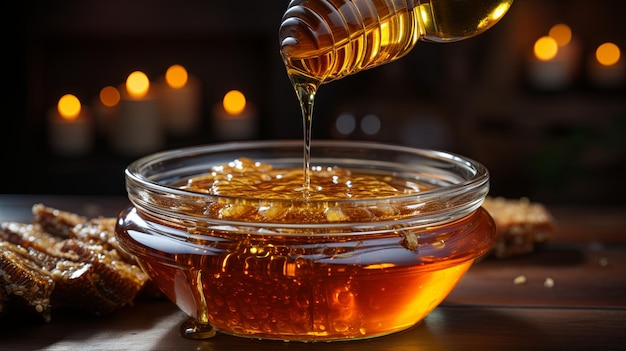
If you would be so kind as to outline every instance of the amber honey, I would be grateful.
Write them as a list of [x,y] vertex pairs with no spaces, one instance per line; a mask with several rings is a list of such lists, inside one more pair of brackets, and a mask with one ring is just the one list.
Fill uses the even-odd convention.
[[481,164],[461,156],[440,152],[373,143],[345,142],[312,142],[311,128],[313,105],[319,85],[403,57],[421,36],[429,40],[457,40],[480,33],[496,23],[508,8],[512,0],[448,1],[407,2],[322,0],[316,1],[291,1],[285,14],[279,33],[282,57],[302,108],[304,142],[253,142],[175,150],[138,159],[126,169],[127,189],[132,204],[120,216],[116,234],[121,245],[137,257],[139,263],[165,295],[193,319],[192,328],[185,324],[183,334],[193,338],[212,337],[209,329],[244,337],[301,341],[326,341],[370,338],[404,330],[419,322],[443,301],[476,259],[490,250],[495,240],[495,224],[480,206],[488,191],[488,172]]
[[281,52],[288,73],[294,84],[312,82],[317,84],[326,83],[371,68],[394,61],[408,54],[419,40],[439,42],[453,42],[469,38],[480,34],[492,27],[503,17],[514,0],[424,0],[418,1],[348,0],[291,0],[283,17],[279,32],[279,40]]
[[[379,336],[405,329],[415,324],[435,308],[454,287],[470,266],[476,256],[487,249],[492,229],[487,215],[481,211],[455,223],[431,229],[421,236],[436,236],[435,242],[420,243],[418,255],[402,246],[400,237],[394,232],[376,234],[375,238],[333,237],[320,238],[249,235],[242,241],[240,235],[218,231],[202,233],[194,244],[172,245],[165,239],[153,237],[146,241],[133,233],[133,227],[126,228],[127,240],[134,240],[144,253],[141,257],[141,265],[168,297],[189,315],[208,324],[223,332],[252,337],[293,340],[328,340]],[[167,228],[165,234],[178,235],[181,228]],[[478,234],[469,236],[460,234],[468,228]]]
[[320,85],[375,67],[392,62],[408,54],[419,40],[439,42],[452,42],[476,36],[492,27],[506,14],[513,0],[424,0],[418,1],[396,0],[291,0],[283,16],[279,31],[279,42],[281,55],[301,108],[304,131],[304,188],[309,186],[310,147],[312,138],[313,106]]
[[[275,167],[268,163],[242,158],[195,171],[183,177],[172,177],[168,171],[162,170],[169,183],[161,189],[161,182],[138,184],[130,177],[129,194],[134,204],[120,216],[117,235],[121,245],[137,256],[139,263],[165,295],[198,323],[222,332],[245,337],[305,341],[321,341],[369,338],[403,330],[419,322],[447,296],[476,258],[487,252],[493,243],[495,228],[489,215],[475,204],[459,212],[472,197],[454,200],[439,192],[447,187],[441,180],[402,174],[376,167],[348,167],[353,156],[343,154],[346,158],[335,160],[339,165],[312,166],[311,189],[300,189],[303,169],[299,166]],[[355,152],[365,158],[373,156],[355,146]],[[156,164],[163,165],[163,160],[150,160]],[[183,158],[193,158],[196,153],[192,152]],[[153,172],[152,167],[138,169]]]

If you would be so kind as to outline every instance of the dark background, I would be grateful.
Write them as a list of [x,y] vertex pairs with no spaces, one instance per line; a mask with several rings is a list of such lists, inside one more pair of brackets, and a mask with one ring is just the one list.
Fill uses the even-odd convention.
[[[462,42],[448,44],[418,43],[410,54],[395,62],[320,87],[315,106],[314,139],[345,138],[374,140],[455,151],[483,162],[492,172],[492,196],[527,197],[534,201],[596,205],[622,204],[626,189],[623,176],[626,169],[626,91],[624,81],[618,87],[607,89],[593,86],[587,78],[585,60],[601,42],[613,41],[626,53],[623,2],[615,0],[582,1],[517,0],[502,21],[482,35]],[[57,156],[47,148],[46,113],[64,93],[73,93],[88,105],[103,86],[121,84],[130,72],[141,69],[151,77],[161,76],[169,65],[179,62],[202,81],[202,127],[193,135],[183,138],[169,137],[166,148],[218,142],[210,127],[211,109],[228,89],[240,89],[257,105],[260,119],[258,139],[302,138],[302,123],[297,102],[278,52],[277,31],[287,0],[198,1],[135,0],[81,1],[24,1],[3,10],[4,101],[0,127],[2,178],[0,193],[13,194],[124,195],[123,168],[135,158],[116,153],[102,138],[87,156],[75,158]],[[533,43],[556,23],[568,23],[581,46],[581,61],[571,83],[559,91],[542,91],[528,82],[526,67]],[[374,112],[383,120],[380,132],[371,136],[358,131],[345,137],[334,132],[334,119],[348,111],[358,118]]]

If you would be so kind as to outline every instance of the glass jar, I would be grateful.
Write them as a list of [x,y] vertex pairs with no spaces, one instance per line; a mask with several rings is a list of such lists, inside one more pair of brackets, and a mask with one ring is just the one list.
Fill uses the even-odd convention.
[[[189,179],[208,172],[210,168],[244,157],[280,168],[302,168],[302,141],[254,141],[220,144],[179,149],[146,156],[129,165],[125,173],[130,206],[119,215],[116,233],[120,245],[135,256],[154,284],[192,319],[183,328],[183,334],[192,338],[211,337],[215,331],[244,337],[308,342],[371,338],[404,330],[418,323],[447,296],[476,259],[491,250],[496,234],[494,222],[481,205],[488,191],[489,177],[487,169],[478,162],[450,153],[370,142],[340,141],[315,141],[312,146],[312,167],[334,167],[428,185],[429,189],[405,195],[364,199],[319,200],[294,196],[286,199],[222,196],[183,190],[178,186]],[[258,214],[273,208],[297,210],[303,208],[324,215],[308,222],[297,216],[263,217]],[[239,217],[216,215],[212,208],[219,205],[221,209],[238,209]]]

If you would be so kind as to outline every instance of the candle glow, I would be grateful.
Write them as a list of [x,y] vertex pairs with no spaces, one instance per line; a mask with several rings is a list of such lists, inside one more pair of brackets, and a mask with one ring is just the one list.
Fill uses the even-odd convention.
[[119,106],[119,111],[113,129],[113,144],[116,149],[123,154],[135,156],[152,152],[162,147],[164,141],[164,133],[161,113],[156,95],[151,89],[151,84],[146,74],[140,71],[134,71],[128,76],[124,87],[121,88],[122,95]]
[[255,105],[251,102],[247,102],[245,95],[239,90],[230,90],[224,96],[222,101],[214,106],[213,111],[214,117],[212,123],[213,130],[215,137],[221,140],[241,140],[254,138],[256,135],[257,114]]
[[246,105],[246,99],[243,93],[237,90],[231,90],[225,94],[223,101],[223,106],[225,111],[230,115],[238,115],[242,113],[245,109]]
[[534,53],[536,58],[542,61],[547,61],[552,59],[557,56],[558,50],[558,46],[557,41],[553,38],[549,36],[543,36],[536,41],[533,48]]
[[65,120],[75,120],[79,116],[81,109],[81,104],[78,98],[71,94],[66,94],[61,97],[58,102],[57,107],[60,116]]
[[198,132],[201,122],[201,101],[202,97],[201,92],[201,85],[199,79],[187,71],[182,65],[174,64],[167,69],[163,77],[158,80],[156,92],[157,92],[159,107],[162,117],[163,122],[168,134],[178,137],[188,136]]
[[50,147],[57,154],[65,156],[79,156],[87,154],[92,146],[92,123],[89,114],[89,110],[83,108],[79,99],[74,94],[64,94],[58,101],[55,107],[50,109],[48,116],[48,132]]
[[572,39],[572,33],[571,29],[568,25],[564,24],[555,24],[549,31],[549,36],[555,39],[556,42],[559,48],[569,44]]
[[99,94],[99,96],[101,103],[105,106],[109,107],[113,107],[117,105],[120,101],[120,92],[115,87],[111,86],[107,86],[103,88],[102,88]]
[[169,86],[175,89],[179,89],[183,87],[187,84],[188,78],[188,73],[184,67],[180,65],[171,65],[167,70],[165,76],[166,81]]
[[595,51],[589,58],[588,63],[588,77],[595,86],[605,89],[615,89],[623,86],[626,71],[626,67],[621,59],[621,52],[619,47],[615,44],[611,42],[605,42],[597,47]]
[[609,42],[601,44],[596,50],[595,55],[597,60],[601,65],[606,66],[612,66],[616,64],[620,59],[621,53],[619,48],[616,44]]
[[146,74],[140,71],[135,71],[130,74],[127,78],[126,83],[126,88],[129,95],[134,98],[138,99],[142,98],[147,95],[150,87],[150,83],[148,78]]
[[533,55],[528,62],[528,72],[530,82],[537,88],[544,90],[557,90],[565,88],[573,80],[577,73],[579,60],[579,52],[580,48],[576,39],[573,35],[570,27],[565,24],[561,23],[552,26],[546,35],[539,38],[535,41],[532,51]]

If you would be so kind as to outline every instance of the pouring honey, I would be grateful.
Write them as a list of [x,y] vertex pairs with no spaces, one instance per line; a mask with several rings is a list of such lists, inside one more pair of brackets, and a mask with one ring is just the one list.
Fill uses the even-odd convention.
[[[481,206],[489,188],[489,173],[483,165],[470,159],[448,153],[368,142],[321,141],[311,145],[312,112],[315,95],[320,85],[395,60],[407,54],[419,40],[449,42],[477,35],[495,24],[509,8],[512,0],[295,0],[290,3],[280,27],[281,53],[301,105],[305,134],[303,169],[300,141],[260,141],[220,144],[163,152],[141,158],[128,166],[125,172],[128,196],[132,204],[120,214],[115,234],[122,248],[135,256],[154,284],[191,319],[181,325],[181,334],[192,339],[212,338],[218,332],[242,337],[303,342],[357,340],[394,334],[418,323],[442,302],[477,258],[492,250],[496,234],[494,221]],[[311,149],[316,156],[311,166]]]
[[280,51],[290,79],[295,89],[302,110],[305,146],[304,159],[304,187],[310,187],[310,153],[312,113],[316,93],[320,84],[327,83],[358,72],[397,60],[411,51],[419,40],[444,43],[457,41],[473,37],[493,27],[506,13],[514,0],[292,0],[283,16],[279,32]]

